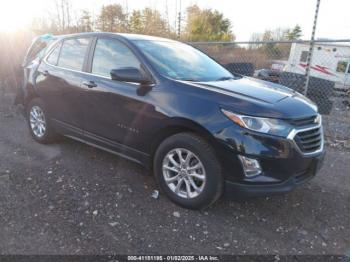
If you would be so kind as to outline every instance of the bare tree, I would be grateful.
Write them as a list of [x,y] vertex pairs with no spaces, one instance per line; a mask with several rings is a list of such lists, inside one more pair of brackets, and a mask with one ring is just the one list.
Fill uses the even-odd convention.
[[86,10],[82,10],[82,13],[79,19],[78,20],[78,26],[77,24],[78,31],[83,32],[88,32],[92,31],[93,25],[92,17],[91,16],[90,12]]
[[73,17],[72,13],[72,9],[71,2],[68,0],[54,0],[55,6],[53,13],[49,18],[50,21],[53,28],[57,29],[57,33],[64,33],[72,31],[72,17]]

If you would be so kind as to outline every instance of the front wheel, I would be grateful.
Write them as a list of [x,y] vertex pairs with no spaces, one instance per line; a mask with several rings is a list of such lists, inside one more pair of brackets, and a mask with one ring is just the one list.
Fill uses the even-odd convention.
[[163,192],[174,202],[184,207],[192,209],[201,209],[207,207],[213,203],[221,196],[223,185],[223,181],[221,173],[221,166],[212,147],[202,138],[192,133],[179,133],[168,138],[158,147],[154,160],[154,172],[158,183]]

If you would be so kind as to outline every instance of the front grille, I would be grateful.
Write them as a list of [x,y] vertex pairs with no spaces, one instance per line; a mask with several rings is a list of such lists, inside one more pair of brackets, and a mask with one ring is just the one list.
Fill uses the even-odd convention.
[[321,127],[314,127],[316,128],[310,130],[297,132],[294,138],[294,139],[300,150],[304,153],[310,153],[314,152],[318,150],[322,147],[323,140]]
[[301,127],[309,125],[315,124],[315,120],[317,116],[312,116],[310,117],[298,119],[295,119],[287,120],[288,123],[292,125],[297,127]]

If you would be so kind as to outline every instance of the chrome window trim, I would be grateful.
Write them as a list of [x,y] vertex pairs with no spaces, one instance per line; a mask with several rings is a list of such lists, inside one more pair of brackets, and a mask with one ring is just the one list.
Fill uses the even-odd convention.
[[57,64],[59,59],[59,58],[61,51],[61,50],[63,43],[62,41],[58,41],[54,43],[50,46],[50,48],[49,52],[45,54],[42,60],[44,62],[48,65],[53,66],[57,66],[55,65],[54,65],[48,62],[47,60],[49,57],[54,51],[58,46],[58,45],[62,45],[58,48],[60,48],[59,53],[57,59]]
[[[111,77],[108,77],[101,75],[91,73],[80,70],[76,70],[59,66],[58,65],[54,65],[48,62],[47,60],[49,56],[53,51],[56,48],[52,48],[48,54],[46,54],[46,55],[42,61],[46,64],[48,65],[56,68],[65,70],[77,73],[81,73],[86,75],[90,75],[93,76],[98,77],[109,80],[112,80]],[[140,86],[140,84],[139,83],[131,82],[125,82],[136,86]],[[150,85],[152,86],[156,85],[154,84]]]
[[[106,79],[113,80],[109,77],[108,77],[100,75],[89,73],[81,70],[77,70],[63,67],[56,65],[54,65],[48,62],[47,60],[48,58],[55,49],[53,46],[50,51],[46,54],[42,61],[44,62],[48,65],[56,68],[65,70],[77,73],[82,73],[86,75],[90,75],[103,78]],[[63,42],[69,38],[62,40],[57,42],[57,46],[60,42],[61,46],[62,44],[61,49],[63,45]],[[137,84],[136,82],[135,84]],[[60,57],[60,54],[59,55]]]
[[[310,127],[304,128],[296,128],[294,129],[288,134],[287,139],[291,141],[293,145],[298,151],[298,152],[304,156],[310,156],[321,153],[323,151],[324,147],[324,135],[322,123],[322,119],[320,115],[320,122],[316,125]],[[320,129],[321,137],[321,143],[320,148],[312,152],[308,152],[306,153],[301,151],[301,150],[294,139],[295,137],[298,133],[312,130],[314,129]]]
[[[109,80],[113,80],[109,77],[108,77],[100,75],[90,73],[82,71],[66,68],[54,65],[51,64],[46,61],[46,57],[45,60],[42,61],[44,62],[48,65],[56,68],[65,70],[77,73],[81,73],[86,75],[90,75],[93,76],[98,77]],[[131,82],[124,82],[127,83],[137,86],[141,86],[140,85],[139,83]],[[154,85],[153,83],[152,87]]]

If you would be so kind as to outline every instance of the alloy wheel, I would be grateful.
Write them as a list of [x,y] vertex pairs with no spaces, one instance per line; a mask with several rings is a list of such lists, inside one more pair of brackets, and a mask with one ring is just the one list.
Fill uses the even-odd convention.
[[200,195],[203,191],[205,186],[206,180],[206,174],[204,166],[198,156],[189,150],[182,148],[177,148],[172,150],[164,157],[163,161],[162,170],[164,179],[166,183],[170,190],[180,197],[190,199],[194,198]]
[[42,109],[38,106],[33,106],[30,111],[29,116],[30,126],[34,135],[39,138],[41,138],[45,135],[46,127],[46,121],[44,113]]

